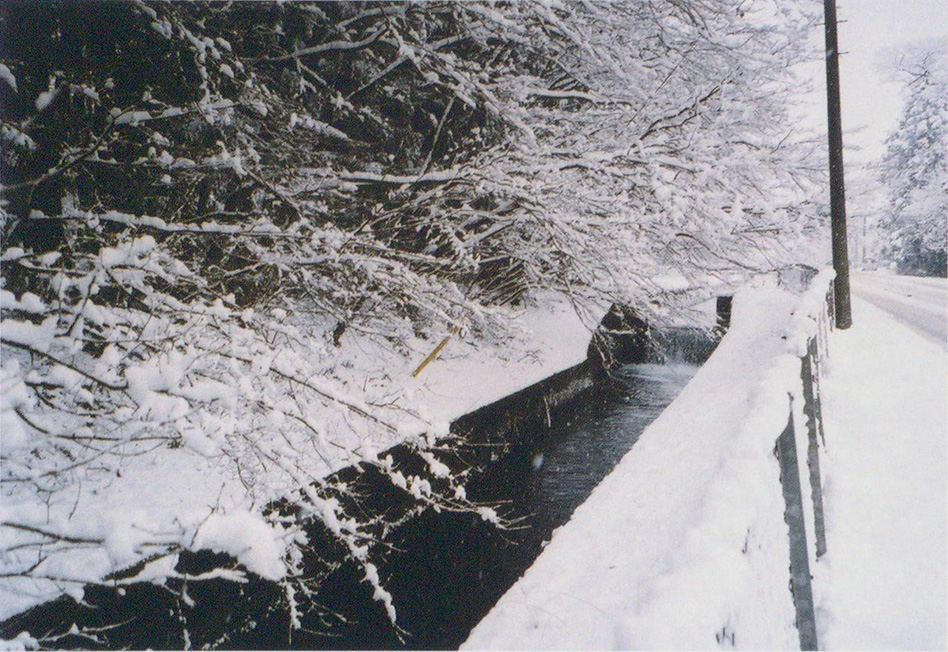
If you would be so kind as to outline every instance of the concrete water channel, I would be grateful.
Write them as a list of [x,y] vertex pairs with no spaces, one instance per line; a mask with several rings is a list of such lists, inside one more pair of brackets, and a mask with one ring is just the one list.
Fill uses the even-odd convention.
[[[279,606],[282,592],[274,585],[259,580],[235,587],[205,582],[188,586],[190,597],[198,607],[182,618],[185,608],[173,594],[150,585],[132,585],[118,593],[105,587],[89,587],[84,607],[64,598],[3,624],[1,635],[9,637],[26,628],[34,635],[67,630],[74,621],[83,626],[108,626],[93,640],[68,635],[57,639],[57,647],[104,648],[181,648],[181,641],[234,649],[457,649],[471,630],[534,561],[554,533],[633,446],[647,426],[671,403],[712,350],[714,343],[705,332],[692,330],[665,336],[655,362],[617,366],[607,375],[594,375],[582,364],[539,392],[509,396],[509,405],[535,403],[580,386],[579,397],[566,401],[540,419],[515,420],[512,444],[467,479],[468,498],[495,505],[512,527],[498,528],[474,514],[427,511],[394,530],[388,542],[393,548],[381,570],[386,587],[394,597],[401,633],[394,629],[354,563],[342,563],[322,581],[305,615],[303,629],[291,629]],[[489,409],[467,421],[471,430],[488,430],[498,411]],[[192,574],[218,562],[198,556],[192,563]]]
[[346,616],[351,622],[335,622],[328,635],[305,633],[293,647],[336,649],[456,649],[479,621],[535,560],[558,526],[564,525],[572,514],[637,441],[644,430],[671,403],[712,350],[708,339],[693,341],[688,353],[674,352],[665,363],[631,364],[618,367],[559,414],[541,438],[522,433],[529,445],[517,447],[467,483],[469,497],[498,504],[502,514],[516,525],[502,530],[472,515],[427,512],[398,531],[392,543],[399,551],[390,557],[387,587],[396,598],[399,622],[404,631],[400,640],[355,574],[343,572],[321,592],[327,609]]

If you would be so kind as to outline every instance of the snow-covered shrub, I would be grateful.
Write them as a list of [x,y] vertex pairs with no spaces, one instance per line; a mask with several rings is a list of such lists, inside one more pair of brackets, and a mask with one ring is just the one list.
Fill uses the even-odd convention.
[[[284,583],[290,612],[316,579],[299,575],[307,539],[298,516],[320,523],[355,561],[394,622],[396,610],[377,572],[386,518],[361,513],[358,497],[330,473],[350,463],[375,469],[418,508],[470,510],[461,482],[444,464],[446,427],[413,410],[394,376],[414,342],[451,328],[485,346],[506,340],[510,305],[533,301],[539,288],[568,295],[580,311],[587,303],[620,302],[655,320],[681,309],[722,279],[779,266],[808,228],[809,150],[799,145],[786,114],[787,70],[813,17],[777,2],[553,3],[155,3],[13,5],[2,14],[2,314],[2,583],[10,613],[65,591],[78,596],[84,584],[107,581],[129,566],[151,581],[174,576],[178,552],[201,549],[227,553],[260,577]],[[378,451],[407,440],[421,464],[413,474]]]

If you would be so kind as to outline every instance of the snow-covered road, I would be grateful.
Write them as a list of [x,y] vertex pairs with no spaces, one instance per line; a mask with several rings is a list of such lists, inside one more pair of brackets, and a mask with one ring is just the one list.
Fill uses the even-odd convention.
[[[857,297],[853,300],[853,327],[831,334],[829,372],[823,384],[826,446],[823,462],[828,554],[814,566],[820,646],[824,649],[946,649],[946,592],[948,489],[945,446],[948,441],[948,400],[945,393],[948,359],[941,345],[915,332],[889,314]],[[912,283],[911,287],[923,287],[926,283]]]
[[852,274],[852,293],[884,310],[915,330],[935,339],[944,347],[948,347],[948,280],[940,278],[926,278],[899,276],[889,274],[864,272]]

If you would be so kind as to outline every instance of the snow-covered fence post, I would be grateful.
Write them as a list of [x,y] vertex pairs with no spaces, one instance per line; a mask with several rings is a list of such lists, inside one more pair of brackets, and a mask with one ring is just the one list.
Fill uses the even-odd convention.
[[777,441],[777,452],[780,468],[780,479],[785,505],[785,518],[789,531],[791,589],[796,615],[796,625],[798,630],[801,650],[818,650],[814,608],[803,507],[802,492],[793,421],[792,397],[787,424]]
[[828,317],[830,330],[834,330],[836,322],[835,293],[835,279],[830,281],[829,289],[827,291],[826,303],[827,305],[827,315]]
[[803,412],[805,419],[808,439],[807,460],[814,513],[814,528],[817,559],[826,553],[825,527],[819,456],[819,444],[817,432],[817,424],[818,412],[814,368],[817,347],[816,336],[809,338],[807,345],[807,354],[802,358],[801,374],[804,402]]
[[820,443],[825,448],[826,444],[821,402],[821,395],[820,386],[824,369],[824,361],[828,356],[828,320],[821,320],[819,329],[813,345],[812,360],[814,403],[816,424],[818,429]]
[[827,296],[825,298],[823,308],[818,319],[817,344],[816,358],[815,361],[816,365],[814,370],[816,375],[817,383],[819,382],[824,364],[823,361],[828,358],[828,339],[831,326],[830,305],[829,303],[832,290],[828,290]]
[[826,345],[823,328],[832,318],[832,290],[826,291],[831,286],[833,270],[826,270],[807,279],[807,288],[793,312],[784,338],[788,341],[788,352],[799,361],[799,379],[790,390],[789,419],[777,441],[776,452],[779,459],[780,479],[785,505],[785,520],[788,527],[791,587],[801,650],[817,649],[817,640],[806,529],[803,490],[794,424],[794,398],[802,399],[802,423],[807,432],[806,454],[813,513],[813,537],[815,541],[815,561],[826,553],[825,523],[819,457],[819,449],[822,432],[822,416],[819,401],[819,377],[822,367],[819,356]]

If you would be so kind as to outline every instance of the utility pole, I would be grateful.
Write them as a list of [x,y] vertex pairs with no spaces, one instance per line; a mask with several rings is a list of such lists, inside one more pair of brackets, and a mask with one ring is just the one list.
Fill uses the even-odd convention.
[[845,198],[840,92],[837,33],[836,0],[824,0],[828,127],[830,175],[831,224],[833,264],[836,274],[834,287],[835,299],[835,316],[837,328],[846,329],[852,325]]

